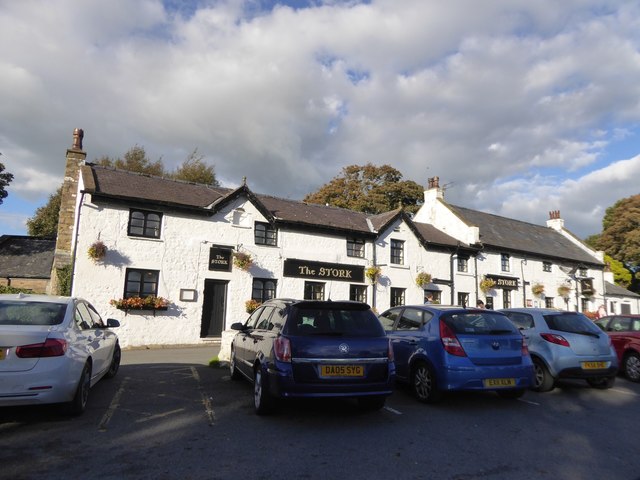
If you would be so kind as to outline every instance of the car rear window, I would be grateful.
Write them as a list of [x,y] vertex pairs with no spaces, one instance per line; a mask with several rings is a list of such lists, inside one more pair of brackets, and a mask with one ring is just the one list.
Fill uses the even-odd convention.
[[287,322],[287,329],[289,334],[302,336],[323,335],[366,336],[384,336],[385,333],[378,319],[371,310],[303,308],[294,308]]
[[56,325],[62,323],[66,312],[67,305],[47,302],[39,302],[12,300],[2,300],[0,303],[0,325],[13,325],[17,326],[22,325]]
[[556,313],[543,315],[543,317],[547,325],[550,329],[569,333],[600,333],[601,329],[596,326],[593,321],[592,321],[581,313],[567,312]]
[[490,311],[485,311],[481,312],[475,311],[473,312],[464,312],[450,313],[443,315],[441,320],[457,334],[476,335],[485,335],[508,334],[519,333],[515,326],[506,316]]

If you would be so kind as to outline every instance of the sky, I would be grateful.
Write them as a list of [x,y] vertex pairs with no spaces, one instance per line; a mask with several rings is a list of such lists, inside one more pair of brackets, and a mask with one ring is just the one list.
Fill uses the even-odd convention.
[[446,202],[544,226],[551,210],[560,210],[566,228],[581,238],[601,232],[604,211],[619,200],[639,193],[640,163],[640,2],[620,0],[368,0],[292,0],[285,2],[258,0],[0,0],[0,163],[15,177],[0,208],[0,234],[27,235],[25,223],[63,181],[66,150],[72,146],[73,129],[82,127],[87,161],[121,157],[134,146],[142,146],[151,160],[161,159],[169,171],[182,163],[194,150],[213,166],[220,185],[235,188],[246,178],[252,192],[299,200],[337,176],[349,165],[392,165],[407,179],[426,186],[429,177],[439,176]]

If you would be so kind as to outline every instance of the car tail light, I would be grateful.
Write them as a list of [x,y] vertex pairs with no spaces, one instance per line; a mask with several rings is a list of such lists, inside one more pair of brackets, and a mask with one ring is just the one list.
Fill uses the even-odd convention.
[[17,357],[22,358],[35,358],[50,357],[63,356],[67,349],[67,342],[62,339],[48,339],[42,343],[26,345],[17,347],[15,351]]
[[282,336],[278,336],[275,341],[274,346],[274,351],[276,359],[283,362],[291,362],[291,347],[290,340],[287,338]]
[[441,340],[443,344],[445,351],[453,355],[463,357],[467,356],[466,353],[454,333],[452,329],[443,322],[445,321],[440,321],[440,332]]
[[389,362],[394,361],[394,354],[391,341],[389,338],[388,345],[388,360],[391,361]]
[[540,333],[541,337],[548,342],[563,346],[570,347],[569,343],[563,336],[555,334],[547,333]]
[[528,356],[529,354],[528,346],[525,338],[522,338],[522,342],[521,353],[522,356]]

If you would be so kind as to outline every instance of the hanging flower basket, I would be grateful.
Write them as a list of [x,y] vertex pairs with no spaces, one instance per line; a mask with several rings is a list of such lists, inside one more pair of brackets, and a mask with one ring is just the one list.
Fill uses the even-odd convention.
[[432,275],[426,272],[420,272],[416,277],[415,282],[419,287],[423,288],[427,286],[432,280]]
[[376,266],[369,266],[365,271],[365,275],[369,282],[373,284],[377,282],[380,276],[382,271],[380,267]]
[[545,288],[543,284],[537,283],[531,286],[533,295],[537,297],[541,297],[544,293]]
[[567,285],[561,285],[557,288],[557,292],[559,296],[564,298],[565,300],[568,299],[571,289],[571,287]]
[[233,252],[233,264],[238,268],[247,272],[253,264],[253,259],[251,255],[243,252]]
[[245,302],[245,306],[247,314],[248,313],[253,313],[261,304],[262,303],[254,299],[250,299]]
[[153,310],[155,317],[155,310],[167,310],[170,302],[166,299],[162,297],[151,296],[145,297],[137,297],[130,297],[110,300],[110,304],[116,308],[127,312],[130,310]]
[[88,257],[95,262],[101,261],[105,257],[107,249],[106,245],[102,241],[98,240],[92,243],[87,252]]
[[483,293],[487,294],[486,293],[495,287],[496,283],[495,281],[485,276],[481,281],[479,285],[479,287]]

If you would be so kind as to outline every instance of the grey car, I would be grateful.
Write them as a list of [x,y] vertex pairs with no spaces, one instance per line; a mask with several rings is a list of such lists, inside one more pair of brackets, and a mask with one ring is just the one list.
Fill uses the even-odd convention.
[[514,308],[502,310],[521,331],[525,337],[535,370],[534,390],[541,392],[553,390],[558,378],[585,379],[592,387],[604,389],[613,386],[618,368],[617,356],[608,335],[599,328],[588,318],[580,312],[572,312],[541,308]]

